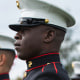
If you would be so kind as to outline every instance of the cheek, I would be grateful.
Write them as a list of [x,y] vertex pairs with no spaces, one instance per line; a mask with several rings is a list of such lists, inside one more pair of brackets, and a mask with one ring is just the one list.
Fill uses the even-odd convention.
[[25,53],[29,53],[30,50],[32,45],[33,45],[32,41],[32,37],[30,36],[26,36],[22,38],[22,49],[24,52]]
[[31,52],[29,51],[34,50],[40,48],[42,44],[42,41],[41,36],[36,36],[36,34],[32,34],[34,35],[29,35],[22,37],[22,49],[27,52]]
[[28,43],[28,38],[24,37],[22,37],[22,44],[21,42],[22,48],[26,48],[28,46],[29,42]]

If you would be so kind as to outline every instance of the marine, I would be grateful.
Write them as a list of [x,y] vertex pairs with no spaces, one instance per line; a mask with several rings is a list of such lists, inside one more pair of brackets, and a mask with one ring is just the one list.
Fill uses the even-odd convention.
[[18,0],[20,1],[15,1],[17,2],[17,6],[21,11],[21,16],[18,24],[11,24],[10,23],[9,28],[17,32],[15,36],[16,41],[15,41],[14,45],[17,52],[18,57],[23,60],[26,60],[27,68],[25,78],[24,76],[23,80],[70,80],[68,74],[64,68],[63,67],[60,61],[59,53],[60,47],[64,39],[65,33],[66,35],[67,28],[73,26],[75,23],[75,21],[73,17],[69,14],[56,6],[53,5],[43,0]]
[[11,75],[10,77],[9,73],[10,71],[14,61],[15,57],[15,49],[14,51],[13,45],[14,39],[4,35],[0,35],[0,80],[10,80]]

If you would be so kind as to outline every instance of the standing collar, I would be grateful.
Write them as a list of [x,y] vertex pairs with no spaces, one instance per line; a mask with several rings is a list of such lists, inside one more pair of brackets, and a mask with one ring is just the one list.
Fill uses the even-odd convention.
[[0,73],[0,80],[9,80],[9,74],[7,73]]
[[28,70],[26,71],[31,71],[32,70],[43,66],[49,63],[56,62],[60,62],[59,53],[49,53],[45,54],[31,58],[27,60],[27,64]]

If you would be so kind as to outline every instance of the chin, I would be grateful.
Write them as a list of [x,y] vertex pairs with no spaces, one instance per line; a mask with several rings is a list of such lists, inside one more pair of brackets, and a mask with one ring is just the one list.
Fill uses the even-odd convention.
[[26,60],[26,58],[18,53],[18,58],[22,60]]
[[26,58],[21,56],[18,56],[18,58],[22,60],[26,60]]

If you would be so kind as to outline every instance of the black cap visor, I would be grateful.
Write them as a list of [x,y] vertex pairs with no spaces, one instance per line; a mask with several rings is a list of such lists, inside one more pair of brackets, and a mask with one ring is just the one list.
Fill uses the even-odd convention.
[[14,49],[10,49],[4,48],[0,48],[0,50],[6,51],[10,51],[14,53],[15,54],[16,54]]
[[9,28],[15,31],[20,31],[22,27],[35,27],[40,25],[42,24],[12,24],[8,26],[10,27]]
[[18,32],[19,31],[23,28],[21,27],[34,27],[42,25],[45,25],[50,26],[54,28],[60,29],[64,31],[66,31],[66,29],[62,27],[52,24],[49,24],[45,22],[45,19],[33,18],[28,18],[22,17],[21,19],[20,17],[19,24],[13,24],[9,25],[9,28],[13,30]]
[[8,26],[10,27],[9,28],[13,30],[18,32],[19,31],[20,31],[22,27],[35,27],[41,25],[45,25],[50,26],[54,28],[56,28],[62,30],[66,32],[66,29],[62,27],[52,24],[12,24]]

